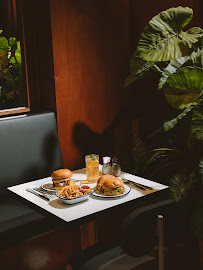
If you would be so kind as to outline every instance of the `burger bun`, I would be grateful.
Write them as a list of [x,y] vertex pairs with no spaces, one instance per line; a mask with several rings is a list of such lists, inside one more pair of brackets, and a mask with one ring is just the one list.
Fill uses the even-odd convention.
[[97,184],[98,186],[102,186],[105,180],[115,178],[113,175],[108,174],[100,176],[98,180],[97,179]]
[[74,183],[72,179],[69,178],[72,177],[73,174],[72,173],[69,169],[61,169],[54,171],[51,175],[51,176],[53,184],[53,188],[56,190],[61,190],[65,187],[71,184],[72,185],[74,185]]
[[123,186],[123,181],[120,179],[115,177],[113,178],[109,178],[105,179],[105,181],[103,183],[102,187],[105,191],[105,189],[109,189],[121,187]]
[[73,174],[72,173],[69,169],[60,169],[55,171],[51,174],[51,176],[52,180],[65,179],[72,177]]

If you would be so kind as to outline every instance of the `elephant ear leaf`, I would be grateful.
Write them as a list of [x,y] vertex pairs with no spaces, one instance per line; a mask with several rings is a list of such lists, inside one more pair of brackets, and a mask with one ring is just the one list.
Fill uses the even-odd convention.
[[203,68],[203,49],[202,47],[198,47],[196,51],[195,49],[194,53],[193,51],[191,55],[191,59],[193,66],[194,66],[198,67]]
[[162,73],[162,76],[159,81],[158,90],[159,90],[163,87],[167,80],[169,76],[176,72],[177,70],[183,66],[183,64],[184,64],[191,58],[188,56],[184,56],[186,57],[182,57],[177,59],[171,60],[169,64],[166,68]]
[[9,48],[8,40],[4,37],[0,37],[0,52],[8,52]]
[[197,42],[203,35],[203,30],[198,27],[194,27],[185,32],[181,31],[191,20],[193,16],[193,10],[187,7],[178,7],[176,8],[171,8],[158,14],[158,15],[152,18],[147,25],[139,41],[137,49],[136,54],[139,58],[142,58],[147,61],[167,61],[185,56],[190,55],[193,44]]
[[[130,75],[126,78],[125,82],[124,87],[127,87],[140,78],[147,75],[151,73],[155,70],[161,72],[161,71],[157,65],[156,66],[156,62],[155,62],[147,61],[149,62],[144,62],[138,69],[138,65],[137,68],[133,71],[132,71]],[[140,59],[139,63],[141,64],[143,61],[143,59]]]
[[166,121],[165,121],[163,126],[165,131],[166,132],[175,127],[176,124],[180,121],[191,111],[192,111],[193,107],[194,106],[191,106],[187,108],[182,111],[177,116],[170,119]]
[[166,82],[164,86],[164,91],[166,98],[168,102],[173,108],[178,109],[182,109],[195,105],[203,90],[203,69],[190,67],[183,67],[178,70],[169,77]]
[[191,130],[192,136],[196,138],[196,139],[200,139],[203,140],[203,96],[201,96],[198,101],[196,106],[194,107],[192,115],[192,123]]
[[176,201],[183,205],[185,209],[191,209],[192,203],[194,199],[194,194],[197,180],[193,172],[191,173],[189,173],[186,169],[180,171],[174,175],[173,176],[170,181],[170,190],[169,188],[170,196],[171,198]]

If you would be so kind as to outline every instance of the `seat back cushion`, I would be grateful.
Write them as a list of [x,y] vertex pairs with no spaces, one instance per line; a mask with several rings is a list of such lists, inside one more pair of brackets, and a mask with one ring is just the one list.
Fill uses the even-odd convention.
[[52,112],[48,112],[44,113],[23,115],[16,117],[2,118],[0,121],[0,165],[0,187],[6,187],[50,176],[52,172],[57,169],[63,168],[60,146],[58,136],[55,114]]
[[121,245],[122,249],[128,254],[132,256],[139,257],[144,255],[151,251],[157,243],[157,218],[159,214],[163,216],[164,243],[167,244],[173,241],[181,238],[184,234],[186,230],[185,214],[181,206],[177,203],[171,200],[166,200],[141,208],[137,209],[129,214],[124,221],[122,227],[122,234]]

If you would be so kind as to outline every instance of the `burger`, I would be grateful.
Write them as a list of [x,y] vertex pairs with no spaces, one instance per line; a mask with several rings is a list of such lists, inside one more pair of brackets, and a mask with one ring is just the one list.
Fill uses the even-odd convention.
[[103,191],[102,187],[105,180],[107,179],[116,178],[112,175],[108,174],[107,175],[103,175],[100,177],[99,178],[97,181],[97,187],[96,185],[94,192],[95,190],[95,193],[99,194],[103,194],[104,191]]
[[125,193],[125,191],[126,193],[125,188],[123,184],[123,181],[120,179],[115,177],[113,178],[109,178],[105,179],[105,181],[103,183],[102,187],[104,194],[104,195],[109,196],[119,195]]
[[118,195],[122,194],[126,192],[124,187],[123,182],[121,179],[117,178],[112,175],[103,175],[98,179],[96,188],[95,189],[95,193],[100,194],[104,194],[102,195],[109,196]]
[[53,188],[56,190],[61,190],[65,187],[69,185],[74,185],[74,183],[72,179],[71,180],[72,174],[72,172],[68,169],[59,169],[61,170],[57,170],[52,173],[51,176],[53,184]]

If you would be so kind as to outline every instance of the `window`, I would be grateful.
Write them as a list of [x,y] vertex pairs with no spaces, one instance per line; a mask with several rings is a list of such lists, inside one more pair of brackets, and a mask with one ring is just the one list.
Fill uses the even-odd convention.
[[19,112],[25,112],[30,110],[28,104],[28,97],[27,92],[25,70],[22,52],[22,41],[22,30],[22,25],[20,21],[20,16],[21,7],[20,2],[16,2],[16,0],[1,0],[0,29],[0,115],[4,115],[11,114]]
[[[3,31],[0,36],[7,38],[9,49],[11,51],[11,47],[9,43],[9,38],[12,37],[16,39],[11,39],[11,43],[15,43],[16,54],[19,58],[18,64],[18,70],[16,72],[22,73],[22,77],[17,77],[15,83],[23,84],[19,86],[16,95],[12,94],[14,93],[10,87],[11,94],[6,97],[11,99],[14,95],[15,96],[15,100],[10,100],[9,107],[11,108],[6,108],[0,105],[0,116],[28,112],[37,112],[47,110],[56,111],[55,89],[53,57],[52,42],[51,19],[50,14],[50,4],[49,0],[44,1],[38,0],[0,0],[0,27]],[[20,50],[21,52],[21,70],[20,67]],[[10,52],[8,57],[11,57]],[[20,91],[21,96],[18,96]],[[11,59],[7,59],[8,62]]]

